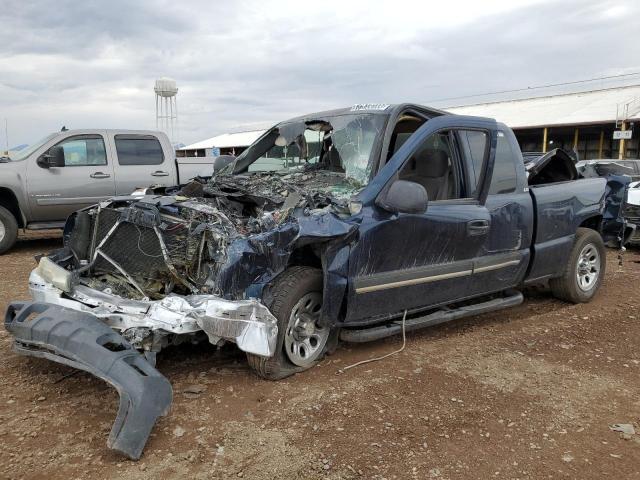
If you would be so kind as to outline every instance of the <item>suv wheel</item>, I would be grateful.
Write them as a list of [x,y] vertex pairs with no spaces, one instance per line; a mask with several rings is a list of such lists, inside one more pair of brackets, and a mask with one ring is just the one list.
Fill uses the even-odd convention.
[[269,358],[251,354],[247,354],[249,364],[260,377],[271,380],[277,380],[310,368],[322,359],[327,350],[331,335],[330,328],[318,324],[322,303],[322,271],[308,267],[292,267],[279,276],[271,287],[273,298],[270,309],[278,321],[278,339],[275,355]]
[[599,233],[593,230],[585,228],[578,228],[574,243],[562,276],[551,280],[550,285],[553,295],[560,299],[574,303],[582,303],[589,302],[596,293],[602,283],[606,267],[606,250],[602,239]]
[[12,213],[5,208],[0,206],[0,254],[4,253],[12,247],[17,239],[18,227],[16,220]]

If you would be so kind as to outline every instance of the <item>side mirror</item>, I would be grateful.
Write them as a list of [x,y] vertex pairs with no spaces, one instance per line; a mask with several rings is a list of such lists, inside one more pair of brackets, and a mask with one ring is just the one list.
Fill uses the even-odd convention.
[[383,196],[376,202],[378,206],[388,211],[395,213],[421,213],[425,212],[428,202],[428,197],[426,189],[420,184],[415,182],[403,180],[395,180]]
[[62,146],[52,146],[46,153],[42,155],[38,158],[37,163],[40,167],[44,168],[57,167],[65,167],[65,161],[64,150]]
[[221,170],[228,165],[234,161],[235,161],[236,157],[233,155],[219,155],[214,161],[214,165],[213,169],[214,173],[215,173]]

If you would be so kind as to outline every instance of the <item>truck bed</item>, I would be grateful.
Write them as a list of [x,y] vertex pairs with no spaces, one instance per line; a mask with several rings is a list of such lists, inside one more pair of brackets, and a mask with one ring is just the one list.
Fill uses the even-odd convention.
[[186,183],[196,177],[210,177],[213,173],[213,165],[216,157],[180,157],[176,159],[176,165],[179,176],[179,183]]
[[527,284],[545,280],[559,275],[558,266],[565,264],[574,240],[576,229],[582,225],[599,222],[602,214],[602,201],[605,191],[606,180],[599,178],[590,178],[529,187],[534,207],[534,226],[531,252],[532,254],[530,266],[525,280]]

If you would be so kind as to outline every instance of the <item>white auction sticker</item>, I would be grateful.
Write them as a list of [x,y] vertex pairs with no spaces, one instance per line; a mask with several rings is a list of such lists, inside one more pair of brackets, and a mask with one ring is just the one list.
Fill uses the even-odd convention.
[[351,107],[351,111],[374,110],[386,110],[391,105],[387,104],[377,103],[372,103],[370,104],[356,104]]

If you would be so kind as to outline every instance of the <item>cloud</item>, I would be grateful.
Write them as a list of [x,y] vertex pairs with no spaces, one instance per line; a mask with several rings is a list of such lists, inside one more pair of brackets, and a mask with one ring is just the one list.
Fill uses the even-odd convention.
[[362,102],[431,101],[443,107],[437,100],[483,92],[587,78],[605,74],[640,70],[640,47],[635,39],[635,21],[640,11],[636,1],[600,1],[502,0],[443,2],[405,1],[327,1],[314,4],[286,0],[222,2],[121,1],[100,2],[4,0],[0,16],[0,116],[8,119],[11,144],[29,143],[64,124],[71,127],[155,128],[153,81],[163,75],[177,79],[181,140],[187,144],[243,124],[275,121],[299,114]]

